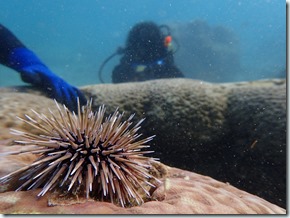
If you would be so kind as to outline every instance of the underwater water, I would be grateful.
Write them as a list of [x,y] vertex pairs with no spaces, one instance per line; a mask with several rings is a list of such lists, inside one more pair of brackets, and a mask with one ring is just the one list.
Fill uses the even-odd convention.
[[[246,81],[286,77],[286,2],[279,0],[105,0],[0,0],[0,23],[7,27],[55,73],[72,85],[77,86],[93,85],[102,83],[99,73],[100,68],[106,59],[116,52],[118,48],[124,47],[129,31],[138,23],[144,21],[152,21],[160,25],[167,25],[174,40],[172,44],[176,66],[182,71],[186,78],[201,80],[216,83]],[[117,104],[129,114],[130,110],[138,116],[146,117],[144,124],[144,134],[157,135],[151,145],[157,157],[166,164],[212,177],[223,182],[227,182],[240,189],[259,196],[282,207],[286,207],[286,82],[279,80],[258,83],[232,84],[210,84],[188,80],[177,81],[157,81],[146,86],[126,90],[129,86],[112,87],[112,97],[105,88],[96,93],[88,87],[86,94],[92,94],[93,106],[100,103],[107,104],[109,112]],[[13,118],[27,112],[26,107],[46,109],[45,100],[33,97],[23,100],[21,88],[15,90],[21,92],[11,95],[12,90],[0,89],[2,104],[0,118],[3,129],[0,135],[0,140],[12,137],[7,133],[18,124]],[[24,85],[18,72],[0,64],[0,87]],[[112,83],[112,72],[122,56],[118,55],[111,58],[104,66],[101,73],[105,83]],[[70,99],[51,95],[60,103],[68,105],[60,100],[75,100],[74,96]],[[43,86],[44,90],[49,93],[49,86]],[[157,89],[164,84],[165,89]],[[161,92],[155,95],[154,90]],[[40,103],[35,106],[32,102]]]
[[[182,70],[187,78],[200,79],[212,82],[246,81],[269,78],[286,77],[286,2],[279,0],[161,0],[145,0],[141,1],[123,0],[80,0],[28,0],[24,1],[14,0],[0,0],[0,22],[8,28],[28,47],[35,52],[52,71],[73,85],[78,86],[100,83],[98,73],[101,63],[120,46],[124,46],[128,32],[137,22],[150,20],[160,24],[166,24],[171,27],[173,36],[181,46],[175,54],[176,65]],[[4,86],[24,84],[21,80],[18,73],[4,66],[0,66],[0,86]],[[119,61],[118,55],[108,62],[102,71],[102,75],[106,83],[111,83],[111,71]],[[208,49],[196,53],[196,46],[201,44]],[[191,23],[199,23],[200,27],[197,31]],[[207,31],[203,37],[199,31]],[[195,59],[197,55],[201,59]]]

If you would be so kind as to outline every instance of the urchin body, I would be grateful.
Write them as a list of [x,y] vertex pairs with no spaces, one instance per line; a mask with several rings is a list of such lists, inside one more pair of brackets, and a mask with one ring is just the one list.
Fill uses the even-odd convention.
[[86,106],[78,107],[78,115],[71,113],[64,105],[63,109],[56,103],[58,108],[59,116],[57,116],[52,112],[50,112],[51,118],[33,111],[36,116],[41,122],[26,115],[26,119],[21,119],[32,127],[37,129],[43,133],[39,135],[13,130],[13,133],[21,136],[25,139],[16,143],[27,145],[33,145],[32,149],[15,153],[35,153],[41,156],[31,164],[11,173],[0,179],[0,183],[7,183],[9,180],[17,178],[23,182],[17,191],[35,189],[41,187],[42,189],[38,196],[42,196],[49,191],[56,190],[61,190],[66,193],[72,193],[77,190],[88,198],[92,198],[100,200],[107,200],[119,204],[124,207],[129,204],[139,204],[143,203],[142,193],[151,196],[146,187],[155,187],[149,180],[160,182],[156,178],[149,174],[149,170],[154,159],[142,155],[152,152],[141,150],[150,146],[145,143],[151,141],[153,137],[137,140],[142,135],[137,133],[143,120],[140,120],[136,125],[131,128],[133,115],[123,122],[121,120],[123,116],[117,110],[103,121],[105,111],[105,107],[101,106],[97,112],[93,113],[91,109],[91,102],[88,102]]

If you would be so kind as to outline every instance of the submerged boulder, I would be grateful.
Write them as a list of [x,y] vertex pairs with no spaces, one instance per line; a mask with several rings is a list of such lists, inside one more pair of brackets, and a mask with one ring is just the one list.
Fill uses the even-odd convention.
[[[143,204],[139,206],[124,208],[108,202],[95,201],[92,199],[86,199],[82,196],[72,196],[66,197],[66,195],[53,192],[49,192],[40,198],[36,197],[42,189],[38,189],[27,191],[19,191],[17,192],[5,190],[5,186],[0,188],[0,210],[1,214],[286,214],[286,210],[263,199],[236,188],[227,183],[223,183],[209,177],[184,170],[167,166],[160,163],[155,163],[152,173],[162,181],[152,194],[150,199]],[[0,159],[0,164],[12,165],[19,168],[34,161],[32,155],[28,154],[21,154],[23,155],[10,156]],[[5,143],[0,141],[1,152],[6,151],[11,151],[20,149],[14,146],[7,146]],[[13,171],[13,167],[8,169],[0,168],[0,176]],[[21,181],[16,181],[17,185],[21,185]]]
[[[282,207],[286,208],[286,81],[277,79],[248,82],[217,84],[188,79],[164,79],[144,82],[117,84],[102,84],[80,87],[86,96],[93,99],[93,109],[96,110],[99,105],[106,104],[107,112],[112,113],[118,106],[120,111],[125,111],[125,117],[135,112],[135,121],[147,117],[142,126],[142,132],[145,136],[156,135],[150,147],[155,151],[154,157],[159,157],[162,163],[172,166],[209,176],[220,181],[227,182],[234,186],[263,198]],[[17,128],[24,129],[28,127],[18,121],[15,117],[31,113],[30,107],[39,112],[47,113],[47,107],[54,108],[53,101],[42,96],[30,89],[21,87],[16,93],[13,89],[0,89],[0,126],[1,130],[0,139],[10,139],[9,128]]]

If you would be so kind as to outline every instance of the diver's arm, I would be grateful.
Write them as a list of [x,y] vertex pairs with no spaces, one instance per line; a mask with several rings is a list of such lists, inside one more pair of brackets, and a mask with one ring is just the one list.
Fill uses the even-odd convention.
[[9,56],[12,50],[19,47],[25,47],[22,42],[14,36],[14,34],[7,29],[7,28],[0,24],[0,63],[6,66],[9,66]]
[[85,96],[76,88],[70,85],[62,79],[53,73],[32,51],[25,47],[23,43],[20,42],[15,35],[2,25],[0,23],[0,63],[15,70],[20,73],[22,80],[35,86],[39,89],[45,92],[50,98],[54,98],[59,102],[64,104],[71,110],[77,112],[77,97],[79,97],[81,104],[85,104],[86,100]]

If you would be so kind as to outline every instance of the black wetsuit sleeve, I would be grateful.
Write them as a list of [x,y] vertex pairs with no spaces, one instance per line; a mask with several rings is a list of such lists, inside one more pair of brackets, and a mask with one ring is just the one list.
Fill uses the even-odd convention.
[[11,51],[15,48],[21,47],[25,47],[21,41],[10,31],[7,28],[0,24],[0,63],[4,65],[8,66],[9,62],[9,56]]

